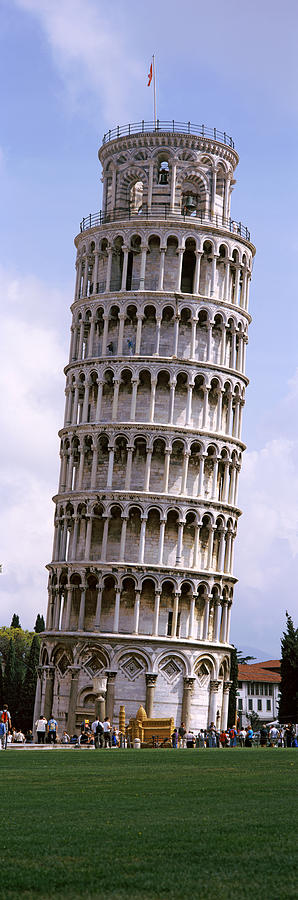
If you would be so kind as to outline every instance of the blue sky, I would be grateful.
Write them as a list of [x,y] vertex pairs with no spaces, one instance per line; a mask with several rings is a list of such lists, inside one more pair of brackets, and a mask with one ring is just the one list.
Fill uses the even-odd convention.
[[239,647],[255,647],[272,657],[278,654],[286,608],[297,617],[298,523],[298,390],[297,345],[298,320],[296,280],[297,254],[297,156],[298,10],[296,2],[217,2],[210,6],[197,0],[152,2],[144,7],[133,0],[104,3],[100,0],[0,0],[0,55],[1,81],[0,182],[2,202],[0,267],[2,356],[1,385],[3,433],[1,472],[2,512],[1,536],[3,572],[1,579],[1,622],[7,623],[16,610],[27,628],[46,604],[46,576],[43,566],[51,558],[53,508],[50,499],[57,487],[59,446],[56,432],[63,421],[64,381],[62,370],[68,355],[70,312],[74,281],[74,239],[81,217],[99,208],[101,185],[97,151],[104,131],[117,124],[152,118],[152,92],[146,78],[153,51],[157,57],[159,117],[215,126],[233,136],[240,158],[232,201],[233,217],[248,225],[257,248],[251,295],[252,324],[246,366],[251,382],[247,392],[243,437],[248,446],[240,480],[239,501],[244,513],[240,521],[235,556],[235,573],[239,579],[232,619],[232,638]]

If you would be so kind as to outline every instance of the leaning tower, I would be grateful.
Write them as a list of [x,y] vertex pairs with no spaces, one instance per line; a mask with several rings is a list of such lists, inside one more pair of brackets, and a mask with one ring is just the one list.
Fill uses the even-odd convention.
[[249,294],[254,249],[247,228],[232,219],[230,205],[238,154],[229,135],[203,126],[160,121],[119,127],[105,134],[99,154],[103,172],[103,210],[83,219],[75,243],[77,254],[69,362],[66,367],[66,398],[64,426],[61,430],[61,471],[55,503],[55,530],[52,562],[48,565],[49,577],[47,622],[42,644],[35,713],[54,714],[62,728],[74,731],[84,715],[92,719],[98,704],[117,723],[120,704],[125,704],[127,720],[143,703],[149,716],[172,717],[196,729],[212,721],[224,728],[227,723],[230,659],[229,633],[234,584],[233,553],[238,519],[237,492],[242,453],[241,424],[247,380],[245,373]]

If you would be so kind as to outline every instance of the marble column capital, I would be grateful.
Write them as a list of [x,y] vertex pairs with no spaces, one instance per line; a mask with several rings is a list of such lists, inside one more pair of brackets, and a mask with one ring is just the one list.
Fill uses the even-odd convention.
[[146,681],[146,685],[152,687],[156,685],[157,677],[158,679],[158,674],[150,673],[146,673],[145,675]]

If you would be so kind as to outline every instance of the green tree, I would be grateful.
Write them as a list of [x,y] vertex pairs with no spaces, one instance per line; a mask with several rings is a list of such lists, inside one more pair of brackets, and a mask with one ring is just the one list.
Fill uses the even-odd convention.
[[252,711],[248,713],[247,712],[247,717],[253,731],[257,731],[259,730],[261,725],[261,721],[256,711]]
[[13,615],[12,619],[10,628],[21,628],[19,617],[17,614],[13,614]]
[[36,620],[34,627],[34,632],[38,634],[44,631],[45,629],[45,623],[43,615],[38,614]]
[[279,719],[281,723],[298,723],[298,630],[294,625],[291,617],[286,611],[286,629],[281,640],[281,667],[280,671],[281,677],[280,693],[279,712]]
[[39,662],[40,640],[39,636],[35,634],[32,641],[28,658],[26,670],[21,693],[21,705],[20,720],[22,728],[26,731],[32,728],[36,687],[37,677],[37,667]]
[[237,697],[238,675],[238,666],[237,651],[234,646],[231,655],[230,679],[232,683],[229,696],[228,719],[228,728],[235,724],[236,720]]

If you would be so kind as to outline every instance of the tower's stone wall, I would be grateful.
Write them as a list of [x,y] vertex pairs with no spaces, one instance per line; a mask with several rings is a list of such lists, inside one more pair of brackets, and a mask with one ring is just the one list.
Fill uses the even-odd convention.
[[202,135],[179,133],[173,122],[173,133],[150,130],[105,140],[99,153],[103,169],[103,212],[84,220],[75,242],[77,254],[69,362],[66,368],[66,400],[64,426],[61,430],[61,471],[55,503],[55,531],[52,561],[49,567],[49,601],[36,700],[36,712],[54,713],[63,726],[73,731],[83,714],[93,717],[96,703],[95,676],[107,674],[106,710],[116,722],[120,704],[125,704],[127,718],[143,703],[148,713],[186,720],[194,729],[212,720],[225,727],[227,718],[230,656],[229,631],[234,582],[233,553],[238,517],[237,492],[242,453],[241,424],[246,384],[245,357],[249,319],[249,289],[254,251],[247,229],[230,218],[230,199],[238,157],[229,138],[209,139]]

